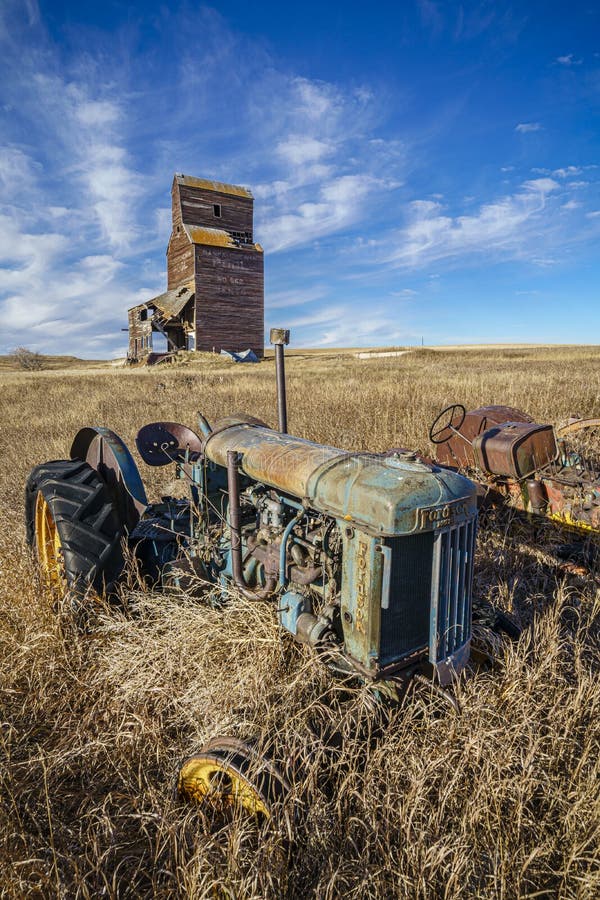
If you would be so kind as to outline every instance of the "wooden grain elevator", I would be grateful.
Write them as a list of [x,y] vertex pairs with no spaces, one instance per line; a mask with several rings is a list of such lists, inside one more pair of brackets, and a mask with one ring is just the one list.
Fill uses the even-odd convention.
[[172,230],[167,249],[167,291],[128,310],[129,349],[127,358],[132,361],[144,360],[153,350],[153,335],[161,333],[168,352],[184,349],[219,352],[223,350],[238,352],[251,348],[259,359],[264,354],[264,279],[263,250],[253,239],[253,196],[246,188],[176,173],[172,186]]

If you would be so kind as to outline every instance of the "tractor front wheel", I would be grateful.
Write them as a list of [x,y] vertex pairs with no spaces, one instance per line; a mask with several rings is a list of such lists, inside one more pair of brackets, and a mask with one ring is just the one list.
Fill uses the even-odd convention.
[[186,760],[179,770],[177,790],[179,797],[185,801],[206,804],[213,812],[230,813],[242,813],[263,821],[271,819],[274,804],[285,802],[291,791],[290,784],[280,770],[271,760],[259,753],[253,745],[230,736],[218,736],[206,744],[198,754]]
[[110,591],[122,571],[123,559],[121,544],[123,529],[104,483],[96,471],[84,462],[76,460],[61,460],[45,463],[32,470],[27,481],[25,496],[25,520],[28,542],[34,549],[41,572],[48,584],[61,591],[83,596],[90,588],[101,596]]

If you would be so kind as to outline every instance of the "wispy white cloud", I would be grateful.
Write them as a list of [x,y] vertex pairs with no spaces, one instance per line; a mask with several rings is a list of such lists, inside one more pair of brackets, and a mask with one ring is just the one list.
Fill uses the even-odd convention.
[[112,338],[104,350],[109,353],[124,346],[120,326],[124,318],[130,288],[127,277],[127,258],[135,248],[138,225],[134,196],[140,187],[139,176],[130,166],[120,101],[103,95],[110,90],[91,61],[76,78],[59,71],[59,61],[43,29],[36,4],[30,0],[20,21],[17,5],[8,2],[2,11],[16,23],[13,29],[0,28],[0,73],[8,102],[0,112],[4,119],[2,126],[6,135],[24,121],[19,140],[7,141],[0,149],[0,315],[3,325],[0,353],[22,343],[35,349],[60,352],[76,333],[85,336],[78,350],[85,356],[98,326],[112,323]]
[[314,284],[308,287],[303,286],[301,289],[267,292],[265,299],[265,303],[268,310],[281,309],[293,307],[321,300],[327,295],[327,287],[324,285]]
[[552,171],[552,176],[556,178],[567,178],[574,177],[580,174],[583,170],[582,168],[577,166],[569,165],[569,166],[558,168]]
[[365,316],[364,309],[342,303],[324,306],[314,315],[301,315],[290,320],[289,328],[302,328],[306,337],[305,342],[308,346],[323,347],[347,347],[383,344],[406,343],[414,337],[409,319],[405,316],[399,321],[396,309],[377,303],[369,309],[369,315]]
[[23,189],[27,194],[37,180],[37,176],[41,171],[42,167],[38,164],[19,147],[7,145],[0,147],[0,190],[3,203],[10,199],[15,199],[22,195]]
[[515,126],[515,130],[520,133],[530,133],[539,131],[542,127],[541,123],[537,122],[529,122],[525,123],[520,123]]
[[[330,84],[301,78],[281,76],[279,82],[275,102],[271,101],[271,125],[267,124],[267,135],[276,137],[271,179],[254,186],[254,195],[262,201],[257,211],[257,237],[271,253],[299,247],[325,236],[332,236],[354,225],[364,217],[370,201],[383,192],[399,185],[406,152],[398,140],[386,141],[372,137],[373,104],[370,95],[363,89],[344,91]],[[265,150],[265,158],[272,158],[271,150]]]
[[556,58],[555,62],[563,66],[569,67],[574,66],[581,65],[583,61],[581,58],[577,59],[572,52],[570,54],[559,56]]
[[519,256],[526,252],[528,226],[536,225],[540,214],[545,210],[547,196],[558,190],[559,184],[551,178],[540,178],[525,181],[517,192],[481,206],[477,214],[452,217],[444,213],[442,204],[426,200],[413,201],[410,206],[409,219],[407,226],[388,240],[395,246],[384,257],[389,264],[404,266],[421,266],[435,261],[484,253],[491,255],[509,250]]
[[317,195],[314,200],[303,202],[288,212],[282,212],[263,223],[259,230],[261,237],[272,253],[282,250],[303,245],[318,238],[332,235],[357,223],[360,219],[365,203],[376,191],[385,189],[387,182],[366,175],[346,175],[330,178],[319,185]]
[[[590,171],[599,167],[595,164],[588,164],[579,166],[569,165],[553,169],[542,167],[534,167],[530,170],[535,174],[542,175],[548,175],[554,178],[567,179],[573,178],[581,174],[585,171]],[[571,182],[570,186],[586,184],[588,182]]]
[[[35,233],[27,230],[25,224],[10,216],[0,214],[0,291],[4,296],[2,304],[2,319],[5,336],[7,330],[15,334],[14,344],[25,341],[35,348],[50,347],[60,339],[60,333],[84,332],[103,319],[118,315],[123,299],[117,278],[123,265],[109,255],[89,255],[74,259],[70,253],[69,240],[65,235],[53,232]],[[69,265],[58,275],[65,258],[69,260]]]
[[331,156],[335,151],[335,147],[331,142],[304,135],[290,135],[278,143],[275,150],[283,160],[294,166],[303,166],[320,160],[324,157]]
[[91,81],[76,83],[61,76],[33,70],[31,74],[27,99],[28,105],[44,109],[45,131],[45,142],[51,142],[54,157],[63,162],[65,175],[80,190],[80,205],[86,204],[89,224],[97,227],[99,237],[119,253],[126,253],[135,242],[138,232],[136,203],[143,192],[142,177],[131,164],[126,146],[125,113],[119,100],[95,97],[96,85]]

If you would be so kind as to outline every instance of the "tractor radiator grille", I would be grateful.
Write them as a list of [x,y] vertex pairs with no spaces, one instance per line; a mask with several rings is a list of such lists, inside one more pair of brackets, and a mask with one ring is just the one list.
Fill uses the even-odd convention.
[[429,639],[430,609],[433,571],[432,566],[434,539],[434,532],[422,532],[390,540],[389,575],[389,594],[386,585],[387,603],[381,611],[380,652],[380,664],[384,666],[427,646]]
[[433,559],[433,576],[431,588],[431,611],[429,649],[429,658],[432,663],[437,663],[451,655],[471,637],[471,616],[473,567],[476,531],[476,519],[474,518],[452,528],[437,532],[434,536]]
[[446,658],[465,643],[471,636],[471,595],[476,522],[474,518],[454,527],[434,532],[423,532],[403,537],[393,538],[389,543],[388,585],[385,590],[386,600],[381,610],[381,622],[379,659],[382,666],[396,662],[415,651],[429,649],[429,660],[436,663]]

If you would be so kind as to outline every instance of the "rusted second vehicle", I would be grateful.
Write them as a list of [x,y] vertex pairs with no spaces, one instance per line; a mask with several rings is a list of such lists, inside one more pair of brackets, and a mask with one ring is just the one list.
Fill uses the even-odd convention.
[[575,447],[569,440],[575,434],[584,434],[600,427],[600,419],[572,419],[561,427],[536,423],[525,412],[506,406],[484,406],[468,412],[462,404],[455,404],[444,409],[432,424],[429,434],[430,440],[437,445],[436,460],[445,467],[464,472],[477,481],[492,501],[501,500],[520,510],[543,516],[586,533],[600,533],[600,461],[591,453]]
[[[197,431],[175,422],[155,422],[142,428],[135,439],[140,456],[150,466],[174,465],[178,476],[189,484],[189,498],[149,503],[133,456],[116,433],[101,427],[82,428],[74,439],[69,459],[45,463],[32,470],[26,486],[26,527],[44,575],[60,589],[72,592],[83,605],[89,591],[110,590],[123,572],[123,545],[128,544],[148,578],[170,586],[209,585],[226,600],[235,591],[252,601],[273,603],[282,629],[307,646],[338,675],[367,683],[376,697],[399,701],[411,684],[424,683],[441,694],[468,665],[472,652],[472,584],[477,521],[476,486],[462,475],[422,461],[410,452],[354,453],[288,435],[285,395],[284,348],[290,333],[276,328],[271,334],[276,356],[279,430],[245,414],[225,416],[212,425],[200,414]],[[208,798],[269,816],[273,800],[286,792],[286,778],[273,762],[257,758],[254,748],[229,736],[218,736],[182,765],[178,790],[183,797]]]

